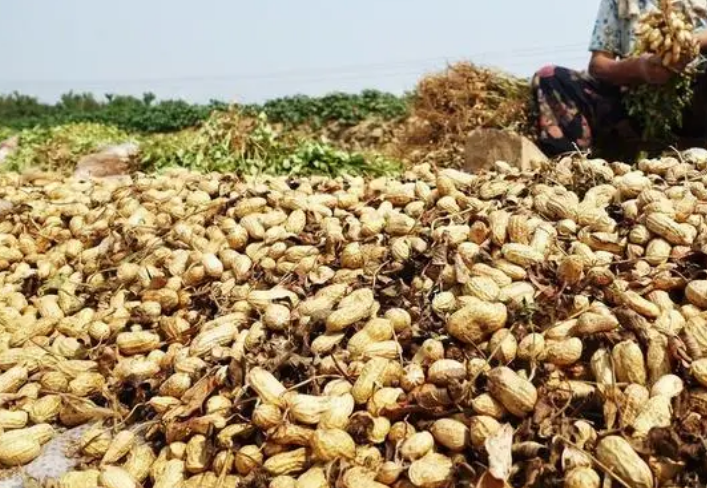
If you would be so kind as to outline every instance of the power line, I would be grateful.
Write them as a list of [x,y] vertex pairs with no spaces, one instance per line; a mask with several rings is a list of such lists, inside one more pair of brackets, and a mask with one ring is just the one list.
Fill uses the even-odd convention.
[[[295,81],[301,82],[324,81],[351,81],[377,79],[402,77],[411,76],[420,76],[429,70],[425,68],[418,68],[401,71],[398,70],[373,74],[360,74],[352,73],[340,76],[323,77],[314,77],[300,78]],[[588,60],[588,56],[574,56],[569,58],[565,58],[563,62],[568,63],[577,61]],[[530,64],[531,59],[526,59],[524,63],[514,63],[513,66],[526,66]],[[259,80],[262,82],[267,80]],[[282,81],[280,80],[272,80],[275,81]]]
[[[335,79],[337,74],[360,76],[370,72],[372,78],[382,71],[386,72],[395,67],[403,68],[424,63],[430,63],[448,62],[456,58],[439,56],[431,58],[422,58],[411,60],[343,66],[332,68],[319,68],[304,70],[293,70],[254,74],[238,74],[204,75],[135,79],[73,80],[0,80],[1,84],[62,84],[99,86],[120,83],[167,83],[217,81],[230,81],[234,80],[243,81],[263,81],[268,79],[291,80],[304,77],[304,81],[313,77]],[[513,60],[535,58],[541,56],[556,55],[562,53],[576,52],[580,44],[571,44],[552,47],[533,47],[510,51],[494,51],[482,52],[458,57],[467,59],[494,56],[501,59],[509,59]],[[417,70],[426,68],[420,66]]]

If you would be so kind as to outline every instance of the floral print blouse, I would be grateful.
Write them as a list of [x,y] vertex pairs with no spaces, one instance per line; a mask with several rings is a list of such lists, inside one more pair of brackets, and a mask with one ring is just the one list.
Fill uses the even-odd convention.
[[[612,53],[620,57],[627,57],[633,51],[635,40],[634,31],[638,18],[620,18],[618,0],[601,0],[597,17],[590,44],[590,51],[602,51]],[[636,0],[641,12],[658,6],[660,0]],[[697,22],[697,30],[707,26],[706,18],[699,18]]]

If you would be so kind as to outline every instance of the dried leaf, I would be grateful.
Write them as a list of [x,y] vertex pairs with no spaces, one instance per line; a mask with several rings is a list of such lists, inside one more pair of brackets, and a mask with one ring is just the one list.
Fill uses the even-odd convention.
[[493,435],[488,437],[485,442],[485,447],[489,457],[489,473],[498,480],[507,481],[511,474],[512,462],[513,429],[510,424],[505,424]]
[[577,467],[591,467],[592,463],[592,458],[584,452],[571,446],[566,446],[562,453],[561,460],[561,465],[564,472]]
[[195,417],[182,422],[168,422],[166,429],[165,436],[168,443],[184,441],[188,440],[194,434],[208,435],[212,424],[211,419],[207,417]]
[[498,480],[487,471],[481,476],[475,488],[508,488],[509,486],[507,482],[503,480]]
[[214,375],[211,374],[200,379],[197,383],[184,393],[182,400],[184,404],[165,415],[164,420],[168,421],[177,417],[185,417],[190,415],[201,408],[204,402],[211,394],[217,386],[217,381]]
[[457,283],[464,284],[468,282],[470,278],[470,274],[468,269],[462,257],[457,253],[454,258],[454,266],[456,278]]
[[166,277],[154,277],[150,282],[148,289],[151,290],[158,290],[163,288],[167,285],[168,281]]
[[448,250],[448,246],[445,242],[433,248],[431,256],[431,264],[435,266],[443,266],[448,264],[447,256]]

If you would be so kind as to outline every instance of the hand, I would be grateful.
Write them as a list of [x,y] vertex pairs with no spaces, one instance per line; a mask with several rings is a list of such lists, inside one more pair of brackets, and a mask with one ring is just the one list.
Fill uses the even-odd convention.
[[688,56],[682,56],[678,62],[672,62],[667,68],[674,73],[683,73],[691,63],[692,61]]
[[655,85],[661,85],[667,83],[672,77],[674,73],[669,69],[663,66],[661,58],[657,56],[645,54],[639,58],[639,66],[642,79],[645,83]]

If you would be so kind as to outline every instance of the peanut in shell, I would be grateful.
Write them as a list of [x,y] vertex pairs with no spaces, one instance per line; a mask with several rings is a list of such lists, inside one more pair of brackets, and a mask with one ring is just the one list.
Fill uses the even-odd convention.
[[100,486],[107,488],[138,488],[139,484],[125,469],[115,466],[106,466],[102,468],[99,478]]
[[298,473],[302,471],[306,465],[307,461],[307,454],[306,449],[300,448],[274,455],[265,460],[263,467],[271,476],[275,476]]
[[130,473],[132,477],[141,483],[149,476],[150,469],[156,457],[151,447],[144,443],[135,444],[128,453],[123,468]]
[[256,392],[261,399],[267,403],[271,403],[278,406],[283,404],[283,396],[286,391],[285,387],[271,373],[260,367],[256,367],[249,372],[248,377],[250,385]]
[[429,430],[437,443],[452,451],[458,452],[463,450],[469,444],[469,428],[463,423],[457,420],[444,418],[446,419],[437,419]]
[[493,334],[490,339],[488,345],[489,356],[503,364],[511,363],[516,357],[518,349],[518,344],[516,338],[509,329],[500,329]]
[[415,487],[422,488],[440,488],[448,484],[452,478],[454,470],[452,461],[448,457],[438,453],[431,452],[423,457],[412,462],[408,470],[408,477],[410,481]]
[[484,446],[487,438],[494,435],[501,427],[501,425],[495,418],[483,415],[479,415],[471,418],[469,424],[469,436],[471,445],[477,449],[482,449]]
[[260,449],[254,445],[247,445],[240,448],[235,454],[234,465],[238,473],[244,476],[259,468],[263,463],[263,455]]
[[531,382],[519,375],[511,369],[507,367],[502,366],[492,369],[488,374],[489,393],[497,400],[512,414],[519,417],[524,417],[533,411],[537,400],[537,391]]
[[564,367],[574,364],[581,358],[583,349],[583,344],[580,338],[574,337],[556,341],[546,341],[542,350],[542,354],[541,359],[557,366]]
[[365,364],[359,376],[353,386],[351,393],[356,403],[359,404],[367,402],[373,393],[377,384],[381,383],[382,378],[385,374],[391,363],[388,359],[374,357]]
[[577,467],[565,473],[564,484],[564,488],[600,488],[601,484],[601,480],[597,472],[590,467]]
[[489,393],[484,393],[474,398],[471,402],[471,406],[475,413],[481,416],[488,416],[498,420],[504,418],[508,413],[504,406],[497,400],[492,397]]
[[458,361],[450,359],[439,359],[431,364],[428,369],[427,376],[428,381],[439,386],[446,386],[449,382],[463,380],[467,375],[467,371],[465,365]]
[[638,344],[632,341],[624,341],[614,346],[612,353],[612,358],[617,379],[619,382],[636,383],[641,385],[645,385],[647,381],[647,373],[643,353]]
[[329,483],[325,472],[322,467],[314,466],[303,473],[298,477],[294,488],[329,488]]
[[608,436],[600,440],[597,445],[596,452],[597,459],[616,476],[632,488],[654,488],[652,472],[648,466],[625,439],[619,436]]
[[434,445],[434,438],[432,434],[426,431],[420,432],[411,435],[404,440],[400,447],[400,452],[402,457],[407,460],[415,460],[422,457],[433,449]]
[[685,294],[690,303],[702,309],[707,308],[707,280],[694,280],[689,283],[685,289]]
[[526,361],[534,361],[539,359],[544,353],[546,342],[544,336],[538,333],[531,333],[522,339],[518,347],[517,355],[519,359]]
[[643,406],[640,412],[632,423],[635,437],[642,437],[647,435],[654,428],[662,428],[671,426],[672,416],[672,411],[671,398],[659,395],[650,398]]
[[311,441],[312,453],[318,459],[325,462],[337,459],[350,459],[354,458],[356,445],[350,435],[345,431],[338,429],[317,429],[312,437]]
[[507,316],[507,311],[505,305],[498,303],[493,303],[481,302],[473,306],[468,306],[463,308],[451,315],[447,321],[446,328],[451,335],[462,342],[469,344],[476,344],[482,341],[495,331],[501,329],[506,324]]
[[27,464],[39,456],[41,452],[41,446],[39,442],[25,433],[23,429],[0,433],[0,464],[9,467],[21,466]]

